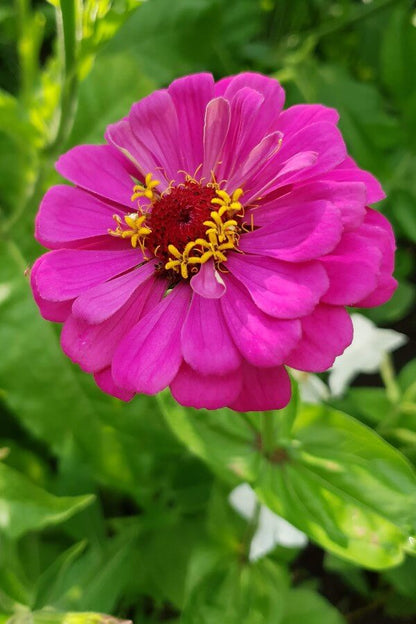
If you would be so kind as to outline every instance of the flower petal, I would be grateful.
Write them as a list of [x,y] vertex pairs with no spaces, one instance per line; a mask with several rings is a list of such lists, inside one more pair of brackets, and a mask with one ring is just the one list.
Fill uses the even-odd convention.
[[311,313],[328,287],[328,279],[322,266],[317,262],[312,262],[294,265],[269,258],[257,256],[238,256],[234,254],[228,258],[227,267],[234,276],[245,285],[257,306],[267,314],[277,318],[288,319],[298,318]]
[[188,313],[182,329],[181,338],[182,351],[185,361],[194,369],[203,374],[213,374],[222,375],[238,368],[241,362],[241,357],[231,337],[218,300],[212,299],[205,299],[194,293]]
[[382,255],[382,259],[376,287],[373,292],[355,304],[360,307],[371,307],[383,304],[390,299],[397,287],[398,283],[392,276],[394,268],[394,262],[395,242],[393,230],[389,222],[383,215],[376,211],[368,208],[362,229],[362,232],[369,242],[371,241],[373,245],[377,245],[380,250]]
[[96,324],[101,323],[118,311],[131,296],[138,287],[152,276],[155,270],[152,262],[147,262],[141,266],[127,273],[106,282],[101,283],[81,294],[75,301],[72,308],[72,312],[76,318],[83,320],[90,324]]
[[104,197],[125,206],[131,207],[131,196],[134,183],[130,174],[130,169],[124,157],[113,146],[105,145],[81,145],[73,148],[61,156],[56,164],[57,171],[63,176],[78,186],[99,196]]
[[229,404],[230,408],[240,412],[273,410],[285,407],[290,400],[291,394],[291,385],[289,376],[284,366],[279,366],[271,368],[257,368],[243,361],[242,369],[243,379],[243,383],[241,391],[236,400]]
[[147,394],[157,393],[170,384],[179,369],[182,359],[180,340],[180,334],[190,300],[191,290],[188,285],[179,284],[150,312],[126,335],[119,345],[115,354],[112,365],[112,374],[116,384],[124,388]]
[[235,400],[239,393],[241,388],[241,375],[240,370],[231,371],[224,375],[203,375],[195,371],[184,362],[170,385],[170,387],[173,397],[182,405],[195,408],[218,409]]
[[319,200],[315,201],[305,202],[274,211],[274,220],[265,226],[251,232],[246,233],[241,237],[240,248],[244,252],[262,255],[293,262],[300,262],[314,259],[333,250],[341,239],[342,225],[339,209],[329,201]]
[[266,134],[273,132],[276,128],[280,114],[284,104],[285,96],[284,90],[276,79],[265,76],[261,74],[249,72],[245,72],[230,78],[229,82],[221,81],[217,84],[217,90],[223,86],[225,87],[223,96],[231,101],[238,91],[246,87],[256,91],[262,95],[264,99],[257,122],[258,133],[258,137],[262,138]]
[[385,194],[379,182],[373,175],[357,166],[357,165],[351,157],[347,157],[344,161],[332,170],[319,177],[322,179],[343,182],[360,182],[365,184],[366,190],[366,204],[371,204],[379,201],[385,198]]
[[172,98],[176,109],[180,131],[180,138],[183,149],[184,166],[187,173],[193,175],[198,167],[203,161],[203,132],[205,112],[206,107],[209,101],[214,98],[214,80],[211,74],[205,73],[200,73],[178,79],[171,83],[168,89],[168,93]]
[[190,279],[190,284],[194,292],[207,299],[217,299],[222,297],[226,289],[226,287],[223,279],[212,261],[208,261],[201,265],[199,272]]
[[313,313],[301,320],[303,335],[297,346],[288,357],[286,364],[296,369],[311,372],[322,372],[328,369],[333,363],[336,356],[341,354],[352,341],[353,333],[352,320],[344,308],[322,304],[317,306]]
[[322,298],[323,302],[335,305],[346,305],[353,306],[361,299],[373,291],[377,285],[379,270],[382,258],[381,251],[364,236],[360,236],[358,232],[346,232],[338,246],[329,254],[321,258],[321,260],[329,278],[330,284],[329,289]]
[[108,230],[115,227],[113,215],[117,214],[121,216],[125,213],[120,209],[115,207],[79,188],[65,185],[59,185],[53,187],[45,194],[35,221],[35,237],[43,245],[51,249],[63,247],[75,242],[80,245],[97,236],[108,235]]
[[124,303],[113,315],[102,322],[92,325],[72,315],[66,321],[61,334],[61,345],[64,352],[86,372],[94,372],[110,366],[115,352],[120,342],[139,321],[143,314],[143,308],[152,288],[152,281],[150,280],[137,289],[133,296]]
[[[167,180],[177,179],[178,172],[185,167],[184,163],[179,132],[178,119],[175,106],[169,93],[165,90],[159,90],[144,98],[132,106],[128,118],[137,142],[154,155],[155,160],[159,162],[161,170]],[[141,166],[141,153],[133,154]]]
[[215,172],[221,160],[222,151],[226,138],[230,123],[230,106],[227,100],[223,98],[215,98],[209,102],[206,108],[203,139],[204,143],[204,154],[203,165],[201,175],[206,180],[210,181],[212,172]]
[[[330,171],[344,160],[346,156],[346,148],[340,131],[332,124],[325,122],[319,122],[308,125],[291,136],[285,136],[278,152],[256,175],[246,181],[247,192],[245,198],[247,202],[255,201],[258,196],[264,197],[275,189],[286,184],[303,181]],[[294,172],[292,167],[287,171],[286,166],[294,157],[303,152],[309,153],[313,152],[317,155],[314,163],[306,167],[298,168]]]
[[324,122],[336,125],[340,117],[338,113],[335,109],[318,104],[301,104],[292,106],[287,109],[280,114],[278,125],[279,130],[288,136],[294,134],[310,124],[320,122]]
[[301,325],[299,320],[283,320],[274,318],[263,313],[255,304],[244,287],[230,275],[227,278],[227,293],[221,300],[221,304],[228,327],[234,341],[244,358],[252,365],[262,367],[269,367],[278,365],[283,363],[286,357],[295,346],[301,337]]
[[94,373],[94,378],[97,385],[102,391],[123,401],[128,402],[134,397],[134,393],[125,390],[116,385],[113,380],[110,366],[101,371]]
[[356,229],[362,222],[366,213],[365,209],[366,193],[365,185],[361,182],[340,182],[326,181],[322,182],[314,180],[293,188],[289,186],[287,192],[275,198],[270,198],[267,202],[263,202],[252,211],[256,225],[272,224],[282,208],[291,206],[293,210],[298,209],[298,205],[320,200],[329,201],[338,208],[344,229]]
[[36,287],[42,298],[52,301],[63,301],[75,298],[88,289],[106,280],[124,272],[138,265],[142,260],[142,254],[134,249],[123,251],[106,251],[62,249],[49,252],[42,257],[42,261],[38,266],[35,277]]
[[42,317],[53,322],[64,322],[71,313],[71,310],[73,299],[61,302],[49,301],[41,296],[37,284],[37,273],[43,262],[45,257],[45,255],[36,260],[36,261],[31,269],[30,274],[31,285],[34,299],[39,308]]

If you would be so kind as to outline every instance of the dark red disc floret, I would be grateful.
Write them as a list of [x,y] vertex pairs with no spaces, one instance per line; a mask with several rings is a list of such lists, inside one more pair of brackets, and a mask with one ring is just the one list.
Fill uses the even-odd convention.
[[215,209],[215,205],[211,204],[211,200],[215,197],[215,189],[209,186],[202,186],[196,182],[188,181],[183,184],[172,189],[154,202],[149,220],[145,223],[150,227],[151,232],[146,239],[146,247],[165,264],[169,259],[168,245],[173,244],[181,253],[188,242],[201,238],[205,238],[206,227],[203,223],[210,218],[211,211]]

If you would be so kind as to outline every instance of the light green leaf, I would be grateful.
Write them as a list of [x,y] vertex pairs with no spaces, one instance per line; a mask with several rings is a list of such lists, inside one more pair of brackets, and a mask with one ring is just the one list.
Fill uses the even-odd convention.
[[[218,475],[229,483],[235,483],[235,475],[251,483],[264,504],[303,531],[323,547],[337,555],[367,568],[382,569],[402,562],[405,549],[411,550],[416,527],[416,476],[404,457],[369,428],[343,413],[323,406],[304,406],[299,409],[290,437],[277,437],[275,450],[267,457],[260,452],[258,414],[248,422],[236,414],[223,409],[213,413],[199,412],[166,405],[165,417],[176,434],[189,449],[209,464]],[[279,412],[274,416],[279,424]],[[166,393],[162,401],[168,402]]]
[[25,477],[8,466],[0,463],[0,529],[10,537],[17,538],[27,532],[62,522],[89,505],[95,499],[91,495],[72,497],[57,497],[36,486]]
[[306,589],[294,589],[289,592],[287,599],[286,611],[280,624],[342,624],[346,622],[340,612],[316,592]]

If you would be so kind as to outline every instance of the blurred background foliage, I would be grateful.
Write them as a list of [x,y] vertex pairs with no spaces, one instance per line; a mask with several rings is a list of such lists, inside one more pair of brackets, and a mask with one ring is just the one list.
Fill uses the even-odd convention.
[[[416,622],[416,560],[403,555],[404,508],[414,505],[414,493],[405,484],[409,467],[402,456],[416,460],[416,361],[411,361],[415,343],[416,145],[416,11],[408,0],[95,0],[3,1],[0,7],[0,414],[0,622],[85,624],[115,621],[104,613],[146,624],[165,621],[176,623],[318,624]],[[397,328],[411,338],[395,360],[401,375],[387,381],[387,392],[377,377],[364,379],[343,398],[309,412],[286,411],[278,416],[288,437],[308,443],[315,462],[297,456],[291,479],[310,503],[306,511],[281,484],[271,493],[265,471],[256,491],[264,502],[292,521],[321,546],[310,545],[304,551],[278,546],[268,558],[245,565],[252,528],[227,505],[228,492],[243,479],[251,481],[258,456],[247,442],[247,433],[257,428],[253,419],[243,431],[235,416],[190,414],[169,404],[169,398],[138,397],[127,405],[101,394],[89,378],[69,362],[59,349],[59,328],[42,320],[32,300],[25,273],[42,250],[33,238],[33,223],[41,195],[60,178],[52,166],[58,155],[77,143],[101,143],[106,125],[126,115],[133,102],[187,72],[210,71],[218,78],[244,70],[259,71],[276,76],[287,90],[287,103],[321,102],[339,109],[341,128],[353,158],[380,179],[389,197],[379,207],[394,224],[398,242],[396,275],[400,285],[391,302],[367,313],[376,324]],[[387,546],[362,555],[351,547],[351,530],[341,518],[356,497],[365,527],[387,537]],[[331,446],[343,445],[359,459],[346,467],[361,480],[362,492],[354,493],[351,484],[330,476],[328,489],[321,484],[324,477],[316,467],[329,459]],[[385,460],[402,498],[389,489],[381,470],[377,484],[380,501],[371,500],[371,474]],[[359,422],[346,426],[337,406],[377,431],[400,451],[397,455]],[[333,426],[324,445],[316,450],[311,432],[322,431],[322,418]],[[378,464],[364,461],[362,447],[378,448]],[[240,457],[241,465],[227,465],[226,457]],[[342,437],[348,429],[356,441],[355,446]],[[306,481],[305,472],[315,470],[316,481]],[[277,484],[279,466],[272,465]]]

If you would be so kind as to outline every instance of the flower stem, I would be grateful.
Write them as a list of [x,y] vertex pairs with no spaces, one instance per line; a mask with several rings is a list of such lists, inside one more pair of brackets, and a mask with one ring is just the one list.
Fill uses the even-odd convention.
[[388,354],[386,354],[381,364],[380,369],[380,375],[382,379],[386,389],[386,393],[388,398],[393,405],[396,405],[400,402],[401,394],[399,386],[396,380],[394,368],[391,356]]
[[274,415],[270,412],[263,412],[261,415],[261,427],[262,449],[265,455],[268,456],[272,453],[275,447],[275,436],[276,438]]

